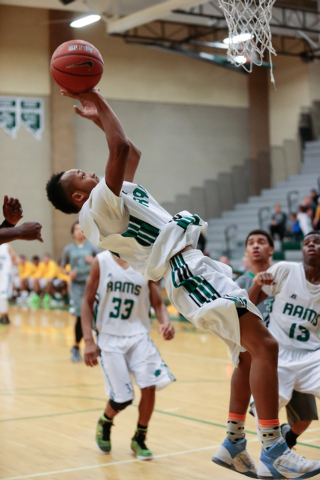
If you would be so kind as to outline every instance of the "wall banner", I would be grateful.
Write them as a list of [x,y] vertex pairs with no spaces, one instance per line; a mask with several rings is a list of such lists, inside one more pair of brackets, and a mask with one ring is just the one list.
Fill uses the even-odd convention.
[[44,129],[44,107],[42,99],[34,98],[21,98],[19,97],[15,98],[0,96],[0,125],[12,138],[16,138],[16,134],[21,124],[25,127],[27,131],[31,133],[37,140],[41,140],[41,135]]
[[16,138],[16,134],[19,128],[20,124],[19,119],[19,99],[15,98],[6,97],[0,96],[0,127],[4,129],[12,138]]

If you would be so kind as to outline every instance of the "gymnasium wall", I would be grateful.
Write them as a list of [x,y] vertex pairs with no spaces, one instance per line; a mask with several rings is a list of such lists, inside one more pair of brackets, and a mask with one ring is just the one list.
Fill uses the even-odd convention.
[[[126,133],[142,151],[141,161],[135,180],[146,187],[159,202],[174,201],[174,195],[188,193],[191,186],[201,186],[205,179],[215,179],[221,171],[230,171],[232,166],[240,164],[248,157],[248,111],[244,108],[238,108],[132,101],[110,100],[110,104],[123,123]],[[77,167],[89,171],[95,171],[96,174],[103,175],[108,153],[106,140],[102,131],[89,122],[77,116],[76,121],[76,155]]]

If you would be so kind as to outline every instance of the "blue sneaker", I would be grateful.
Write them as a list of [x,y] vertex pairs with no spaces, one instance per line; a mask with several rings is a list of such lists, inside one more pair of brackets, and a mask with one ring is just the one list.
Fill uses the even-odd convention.
[[246,439],[239,440],[237,443],[232,443],[227,437],[219,448],[215,455],[213,456],[212,461],[216,464],[252,478],[257,478],[257,472],[253,461],[250,457],[246,449],[246,445],[247,443]]
[[275,444],[266,451],[262,450],[258,470],[258,479],[268,479],[272,478],[279,479],[305,479],[310,478],[320,473],[320,461],[310,461],[303,457],[298,455],[290,450],[284,440]]

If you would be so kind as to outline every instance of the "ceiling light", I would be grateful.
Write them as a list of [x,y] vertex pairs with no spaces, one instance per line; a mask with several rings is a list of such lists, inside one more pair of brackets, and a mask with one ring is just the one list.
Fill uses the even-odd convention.
[[237,56],[236,55],[235,60],[238,64],[243,64],[247,63],[247,60],[245,56]]
[[89,15],[85,17],[83,17],[74,21],[70,24],[71,27],[76,28],[81,28],[87,25],[91,24],[100,20],[102,16],[98,15]]
[[225,38],[223,41],[223,43],[228,44],[233,43],[231,44],[235,44],[247,41],[253,38],[253,34],[248,33],[244,33],[233,37],[231,38]]

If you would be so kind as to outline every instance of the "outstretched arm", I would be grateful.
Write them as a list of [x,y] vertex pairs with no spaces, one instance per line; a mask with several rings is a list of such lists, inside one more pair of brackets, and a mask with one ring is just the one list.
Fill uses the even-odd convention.
[[169,340],[173,339],[175,332],[174,328],[170,321],[168,311],[163,301],[161,294],[160,288],[157,282],[149,281],[150,297],[150,302],[155,311],[155,314],[159,323],[158,332],[162,334],[164,339]]
[[86,366],[94,366],[98,364],[99,349],[95,343],[92,335],[93,313],[93,307],[96,293],[98,288],[100,275],[99,262],[96,257],[90,269],[90,275],[86,283],[86,286],[82,301],[81,310],[81,322],[85,344],[85,349],[84,358]]
[[7,243],[16,240],[25,240],[29,241],[36,240],[43,242],[41,235],[41,230],[42,226],[36,222],[26,222],[21,225],[17,227],[1,228],[0,231],[0,244]]
[[61,94],[79,100],[82,104],[82,110],[75,106],[75,111],[84,118],[90,119],[100,128],[105,132],[106,137],[109,149],[109,156],[106,168],[105,175],[106,183],[115,195],[119,196],[122,186],[124,180],[132,181],[141,156],[140,152],[126,136],[119,120],[113,111],[98,90],[94,89],[82,94],[74,94],[62,89]]

